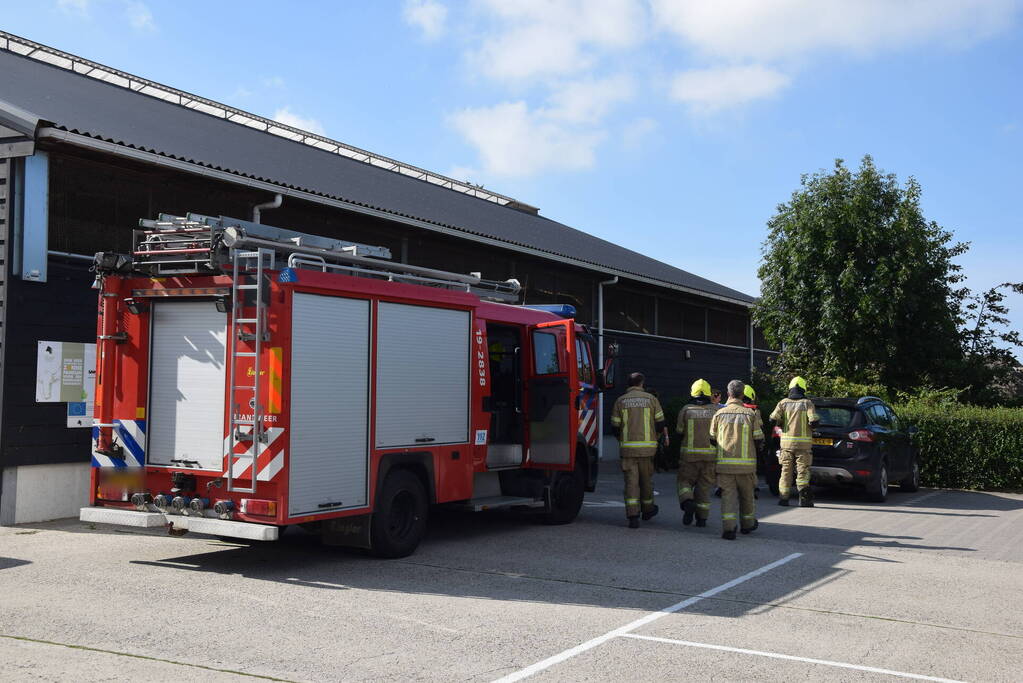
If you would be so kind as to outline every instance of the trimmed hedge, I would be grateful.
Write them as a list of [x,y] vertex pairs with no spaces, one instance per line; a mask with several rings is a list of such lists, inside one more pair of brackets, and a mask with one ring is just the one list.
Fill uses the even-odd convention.
[[896,413],[905,421],[918,427],[920,431],[914,438],[919,448],[921,469],[921,485],[931,487],[989,490],[1007,489],[1023,491],[1023,408],[985,408],[960,404],[930,405],[914,402],[894,406]]

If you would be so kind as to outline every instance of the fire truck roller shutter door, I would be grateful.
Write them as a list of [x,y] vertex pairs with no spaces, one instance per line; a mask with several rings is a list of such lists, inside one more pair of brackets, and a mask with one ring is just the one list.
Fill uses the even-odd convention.
[[469,425],[470,315],[467,311],[382,302],[378,305],[376,391],[376,448],[418,447],[467,442]]
[[370,338],[370,301],[296,292],[294,297],[292,320],[289,514],[293,516],[342,509],[359,508],[368,505],[368,472],[369,462],[368,433]]
[[154,465],[186,465],[219,471],[222,467],[224,428],[224,408],[226,377],[225,358],[227,332],[226,315],[218,311],[213,301],[162,301],[155,303],[152,310],[150,390],[148,416],[147,463]]

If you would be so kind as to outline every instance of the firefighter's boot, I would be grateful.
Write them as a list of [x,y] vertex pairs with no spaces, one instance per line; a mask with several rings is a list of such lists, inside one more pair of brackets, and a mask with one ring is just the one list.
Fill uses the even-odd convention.
[[809,486],[799,490],[799,501],[800,507],[814,507],[812,496],[812,492]]
[[746,528],[742,528],[741,531],[742,534],[748,534],[758,529],[759,525],[759,521],[755,519],[752,527]]
[[693,522],[696,510],[696,505],[694,500],[690,499],[685,501],[680,505],[683,512],[683,524],[687,526],[691,525]]
[[789,500],[787,495],[779,498],[778,503],[779,506],[783,506],[788,507],[789,505]]
[[638,516],[629,516],[628,519],[628,527],[631,529],[638,529],[640,526],[640,521]]
[[733,528],[732,530],[723,531],[722,535],[722,539],[729,540],[736,540],[736,532]]
[[660,508],[656,505],[653,505],[650,509],[642,513],[642,519],[645,521],[649,520],[658,514]]
[[707,520],[705,519],[701,519],[697,518],[695,526],[699,528],[706,527],[707,525]]

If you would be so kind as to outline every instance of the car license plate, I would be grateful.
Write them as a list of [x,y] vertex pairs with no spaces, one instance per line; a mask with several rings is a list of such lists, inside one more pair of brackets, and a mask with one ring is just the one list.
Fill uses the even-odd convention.
[[812,443],[819,446],[833,446],[833,440],[829,438],[813,438]]

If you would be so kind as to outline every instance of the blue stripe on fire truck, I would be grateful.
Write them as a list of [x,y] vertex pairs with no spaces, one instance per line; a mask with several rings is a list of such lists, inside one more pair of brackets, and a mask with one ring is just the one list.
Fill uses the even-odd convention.
[[144,452],[146,423],[145,419],[133,420],[115,420],[115,437],[124,449],[124,458],[113,458],[95,452],[95,446],[98,439],[99,428],[93,427],[92,437],[93,443],[92,467],[112,467],[116,468],[141,467],[144,463]]

